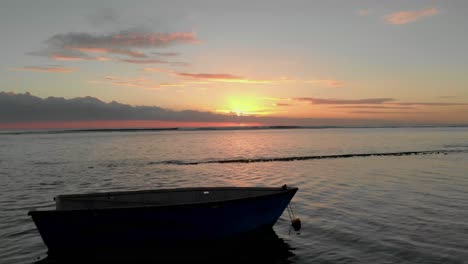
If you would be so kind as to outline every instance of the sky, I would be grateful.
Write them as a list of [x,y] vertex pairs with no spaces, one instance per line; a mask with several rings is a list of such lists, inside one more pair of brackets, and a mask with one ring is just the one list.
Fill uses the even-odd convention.
[[172,1],[142,0],[135,1],[113,0],[49,1],[3,0],[0,4],[0,29],[2,44],[0,66],[0,129],[108,127],[224,126],[239,125],[367,126],[396,125],[468,125],[468,33],[468,0],[369,0],[287,1],[265,0],[235,1],[214,0]]

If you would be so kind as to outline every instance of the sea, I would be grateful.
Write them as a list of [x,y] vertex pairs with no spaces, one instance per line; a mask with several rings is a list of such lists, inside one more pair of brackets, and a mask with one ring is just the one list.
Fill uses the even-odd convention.
[[[62,194],[202,186],[297,186],[299,190],[291,203],[295,215],[302,220],[302,229],[298,231],[290,230],[290,216],[285,211],[274,227],[275,238],[282,247],[255,253],[256,263],[468,263],[468,127],[329,128],[270,128],[220,129],[131,130],[31,131],[0,131],[0,263],[34,263],[47,257],[47,249],[27,212],[31,210],[54,209],[53,197]],[[237,263],[248,263],[250,256],[239,251],[234,255],[243,255]],[[224,263],[223,256],[218,256],[214,263]]]

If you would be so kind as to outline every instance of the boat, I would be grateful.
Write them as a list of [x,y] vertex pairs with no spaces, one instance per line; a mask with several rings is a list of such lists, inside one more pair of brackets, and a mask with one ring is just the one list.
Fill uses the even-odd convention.
[[299,188],[285,186],[279,187],[207,187],[111,192],[83,194],[61,195],[55,197],[56,210],[42,210],[29,212],[50,254],[54,252],[67,252],[79,250],[86,248],[99,249],[103,248],[138,247],[146,245],[155,245],[174,246],[193,243],[215,241],[241,237],[246,234],[252,234],[259,230],[271,229],[288,205]]

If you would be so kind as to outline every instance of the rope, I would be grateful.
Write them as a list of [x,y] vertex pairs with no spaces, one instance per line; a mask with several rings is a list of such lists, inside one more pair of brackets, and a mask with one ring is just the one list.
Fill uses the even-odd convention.
[[[295,218],[294,213],[292,209],[291,202],[290,202],[287,207],[288,214],[291,222],[291,224],[294,218]],[[292,223],[289,227],[288,235],[292,234],[291,233],[292,225]]]
[[293,230],[298,231],[301,229],[301,222],[299,218],[296,218],[295,214],[292,207],[292,202],[290,202],[287,207],[288,214],[291,221],[291,224],[289,228],[289,236],[291,233],[291,229],[295,229]]
[[287,209],[289,216],[290,220],[294,220],[296,217],[293,210],[292,206],[292,202],[290,202],[287,207]]

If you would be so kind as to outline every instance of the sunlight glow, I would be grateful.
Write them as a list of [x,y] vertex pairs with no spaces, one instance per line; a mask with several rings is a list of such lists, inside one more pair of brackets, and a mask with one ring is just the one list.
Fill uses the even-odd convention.
[[256,97],[240,96],[232,96],[227,99],[227,104],[221,109],[215,110],[218,112],[237,115],[238,116],[263,115],[265,115],[270,113],[269,109],[267,109],[260,103]]

